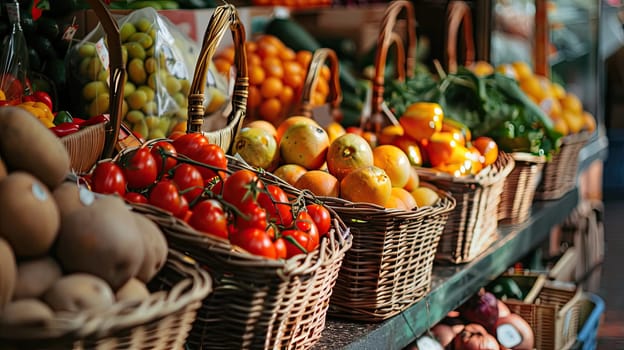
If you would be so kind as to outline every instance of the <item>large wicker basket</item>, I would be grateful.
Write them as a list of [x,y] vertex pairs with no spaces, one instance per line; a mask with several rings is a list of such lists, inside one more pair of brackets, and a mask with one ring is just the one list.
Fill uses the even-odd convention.
[[[344,255],[351,245],[349,230],[334,212],[331,233],[321,240],[319,249],[307,254],[300,254],[287,260],[273,260],[247,253],[233,246],[227,241],[197,231],[169,213],[147,205],[135,205],[136,209],[144,213],[159,225],[165,234],[171,247],[187,254],[200,263],[213,277],[214,291],[204,300],[188,339],[188,346],[193,349],[308,349],[320,338],[324,325],[330,298]],[[310,194],[301,192],[269,173],[257,171],[236,158],[228,156],[228,173],[241,169],[256,171],[265,183],[277,184],[292,196],[302,196],[306,204],[318,201]]]
[[120,130],[124,86],[126,74],[125,67],[122,61],[122,51],[118,25],[107,8],[101,0],[87,0],[100,21],[105,32],[109,52],[110,72],[110,82],[109,87],[110,105],[109,122],[88,126],[75,133],[59,138],[69,153],[71,169],[78,173],[87,172],[101,158],[107,158],[112,155]]
[[211,292],[212,286],[209,274],[198,267],[192,260],[170,250],[166,265],[152,281],[149,286],[152,293],[150,297],[140,302],[118,303],[105,311],[59,314],[52,320],[44,324],[36,324],[15,327],[4,325],[0,328],[0,344],[11,349],[33,350],[38,349],[87,349],[102,350],[106,349],[149,350],[160,348],[165,349],[184,349],[184,344],[202,300]]
[[428,182],[443,190],[448,191],[452,194],[456,202],[456,207],[450,214],[436,254],[436,260],[459,264],[471,261],[498,239],[498,209],[506,178],[511,172],[514,167],[514,160],[508,153],[500,152],[496,162],[475,176],[456,177],[427,168],[419,168],[418,172],[421,180]]
[[579,155],[580,151],[584,146],[591,135],[587,132],[581,132],[581,133],[569,135],[563,138],[559,152],[553,156],[551,160],[544,165],[543,174],[535,195],[535,199],[542,200],[554,200],[560,198],[576,186],[578,169]]
[[511,311],[519,315],[527,321],[533,330],[535,343],[534,348],[542,350],[551,350],[568,349],[575,343],[579,327],[580,310],[582,299],[582,290],[572,284],[546,280],[535,275],[529,276],[513,276],[519,284],[532,283],[532,287],[524,301],[514,300],[508,300],[504,301]]
[[514,168],[504,181],[504,186],[498,211],[498,219],[501,224],[516,224],[521,223],[527,220],[530,214],[536,190],[542,176],[542,172],[545,162],[545,157],[519,152],[515,152],[510,154],[514,160],[515,164]]

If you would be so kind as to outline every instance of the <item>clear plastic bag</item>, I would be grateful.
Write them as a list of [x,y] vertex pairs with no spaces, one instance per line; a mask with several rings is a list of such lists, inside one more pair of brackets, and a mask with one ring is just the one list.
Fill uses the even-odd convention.
[[[127,73],[127,81],[124,88],[124,97],[122,119],[135,133],[146,139],[166,137],[174,131],[186,131],[188,96],[200,48],[168,20],[151,8],[143,8],[132,12],[119,20],[120,36],[122,43],[122,54]],[[76,88],[72,88],[72,105],[78,106],[75,113],[89,117],[108,112],[110,100],[108,90],[108,55],[104,30],[99,25],[72,49],[68,57],[70,84],[77,84]],[[214,108],[215,100],[226,102],[227,81],[221,76],[210,72],[207,81],[205,104],[206,108]]]
[[20,25],[20,10],[19,3],[16,1],[11,3],[6,3],[6,9],[9,15],[11,26],[12,28],[10,34],[2,40],[2,49],[0,49],[0,92],[0,100],[17,101],[21,101],[22,96],[30,94],[31,85],[28,76],[28,52],[26,40]]

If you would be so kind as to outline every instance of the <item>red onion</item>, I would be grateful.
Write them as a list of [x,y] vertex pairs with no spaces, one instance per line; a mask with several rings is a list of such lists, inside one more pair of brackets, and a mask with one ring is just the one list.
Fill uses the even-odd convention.
[[491,293],[481,289],[478,294],[472,297],[463,305],[459,309],[462,316],[464,318],[469,322],[477,323],[489,330],[493,330],[498,318],[498,299]]
[[454,350],[500,350],[497,340],[490,334],[479,324],[472,323],[465,326],[464,330],[455,337],[454,342]]

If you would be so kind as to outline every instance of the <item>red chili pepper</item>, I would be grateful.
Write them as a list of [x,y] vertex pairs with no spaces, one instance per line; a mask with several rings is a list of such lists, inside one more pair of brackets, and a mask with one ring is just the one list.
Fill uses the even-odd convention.
[[43,91],[35,91],[33,94],[34,98],[38,101],[43,103],[47,105],[51,112],[52,110],[53,112],[53,104],[51,96],[47,93]]
[[65,122],[67,123],[62,123],[54,127],[50,128],[50,130],[54,132],[57,137],[63,137],[71,134],[76,132],[80,130],[80,125],[77,124],[72,122]]
[[74,123],[82,126],[86,120],[81,118],[78,118],[74,117],[73,120]]
[[101,115],[94,116],[88,119],[81,124],[81,127],[83,127],[97,124],[107,122],[109,122],[110,119],[108,114],[99,114]]

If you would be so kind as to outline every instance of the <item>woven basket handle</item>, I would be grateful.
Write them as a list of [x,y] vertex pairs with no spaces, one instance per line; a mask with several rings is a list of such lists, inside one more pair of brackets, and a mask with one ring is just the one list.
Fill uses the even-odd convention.
[[101,0],[87,0],[97,16],[105,32],[107,42],[109,57],[110,81],[109,87],[110,105],[109,110],[110,120],[105,129],[105,143],[101,157],[102,159],[111,157],[118,139],[121,122],[123,97],[126,74],[125,65],[123,64],[121,42],[118,25],[107,8]]
[[[416,59],[416,49],[415,15],[413,6],[411,2],[403,0],[399,0],[391,2],[386,9],[382,23],[382,27],[377,42],[377,49],[375,59],[375,75],[373,79],[372,96],[371,120],[361,122],[366,130],[379,131],[383,120],[381,113],[383,100],[384,84],[384,77],[387,57],[389,49],[393,44],[396,44],[397,50],[397,80],[404,80],[406,76],[409,77],[413,76]],[[405,9],[407,20],[407,28],[408,48],[405,50],[399,35],[395,32],[395,27],[399,14]]]
[[239,115],[245,113],[248,94],[248,85],[247,60],[245,46],[245,29],[239,18],[236,8],[230,3],[216,7],[207,27],[189,93],[188,116],[187,132],[201,132],[204,121],[204,90],[206,83],[206,76],[213,56],[228,27],[231,31],[233,39],[235,51],[234,63],[237,76],[232,99],[232,110],[228,117],[228,125]]
[[337,122],[340,122],[341,116],[339,109],[342,99],[342,93],[339,78],[339,62],[335,51],[327,48],[322,48],[315,51],[311,60],[308,70],[302,93],[302,98],[300,108],[300,114],[308,117],[312,117],[312,111],[311,98],[319,78],[322,67],[328,61],[330,70],[329,93],[328,100],[332,110],[332,115]]
[[457,61],[457,47],[459,31],[459,28],[463,21],[463,29],[465,49],[465,66],[471,65],[475,59],[475,53],[472,18],[470,7],[463,1],[451,1],[448,6],[447,15],[447,40],[446,44],[447,66],[448,72],[453,73],[457,71],[458,64]]
[[535,0],[535,15],[534,46],[534,70],[535,74],[550,78],[550,69],[548,59],[549,33],[548,34],[549,26],[546,0]]

